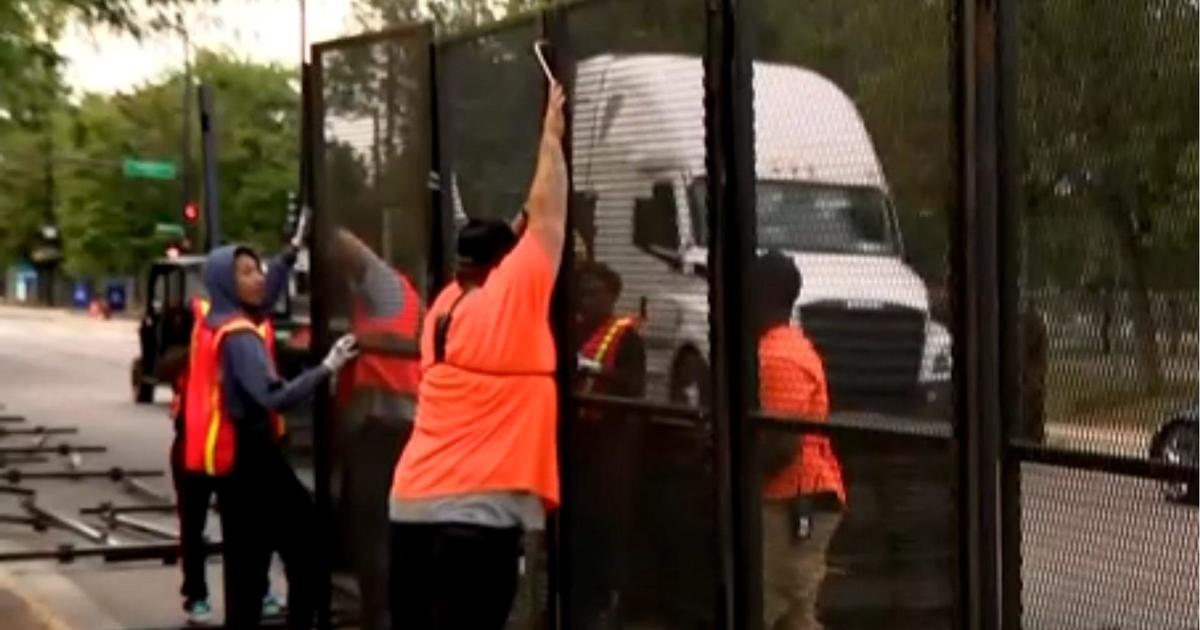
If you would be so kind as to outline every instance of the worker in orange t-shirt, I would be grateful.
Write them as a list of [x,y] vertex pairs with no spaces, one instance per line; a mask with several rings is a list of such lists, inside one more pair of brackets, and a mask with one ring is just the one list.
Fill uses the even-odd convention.
[[[762,525],[764,581],[763,616],[766,630],[812,630],[822,628],[816,613],[817,599],[826,570],[826,552],[840,523],[846,500],[840,465],[828,437],[765,432],[761,435],[766,482],[764,489]],[[760,403],[767,415],[817,422],[827,421],[829,404],[825,372],[820,355],[799,326],[791,323],[793,309],[803,281],[794,261],[775,251],[759,256],[752,277],[768,290],[757,292],[752,316],[758,340]]]
[[390,509],[393,528],[390,591],[393,628],[499,630],[505,626],[516,591],[522,532],[544,528],[545,512],[558,506],[556,350],[549,323],[551,296],[561,262],[566,220],[567,178],[562,146],[564,93],[559,85],[551,84],[537,166],[523,217],[515,231],[504,222],[472,220],[458,233],[458,266],[455,281],[441,291],[428,311],[421,334],[422,378],[413,433],[395,470]]

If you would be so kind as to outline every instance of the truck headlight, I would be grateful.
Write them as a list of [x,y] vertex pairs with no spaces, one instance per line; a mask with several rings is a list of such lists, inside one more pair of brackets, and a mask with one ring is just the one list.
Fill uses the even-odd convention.
[[945,326],[935,321],[929,320],[926,325],[926,337],[919,377],[919,383],[932,383],[949,381],[952,376],[953,365],[951,336]]

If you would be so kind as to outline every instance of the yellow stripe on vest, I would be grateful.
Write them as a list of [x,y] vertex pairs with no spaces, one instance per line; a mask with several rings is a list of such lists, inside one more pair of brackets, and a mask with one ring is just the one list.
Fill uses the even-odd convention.
[[594,360],[601,363],[603,362],[609,348],[614,340],[622,331],[633,323],[633,319],[626,317],[617,320],[610,326],[597,350]]
[[[610,325],[597,348],[594,356],[590,358],[603,366],[605,356],[613,342],[621,333],[625,329],[631,326],[636,322],[632,317],[625,317],[616,320]],[[582,388],[582,393],[587,394],[591,393],[596,379],[593,377],[585,378]]]

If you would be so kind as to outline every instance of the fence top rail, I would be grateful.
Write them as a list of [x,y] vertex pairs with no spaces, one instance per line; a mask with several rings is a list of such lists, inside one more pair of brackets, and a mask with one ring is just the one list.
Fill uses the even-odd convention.
[[759,428],[772,431],[823,435],[835,437],[851,437],[869,435],[925,440],[936,442],[951,442],[955,438],[952,424],[948,421],[913,418],[904,416],[865,412],[836,412],[831,414],[827,422],[817,422],[785,417],[753,410],[750,415]]
[[426,32],[432,33],[432,24],[426,20],[409,24],[391,27],[381,30],[362,33],[345,37],[322,41],[311,45],[311,58],[316,59],[323,53],[348,48],[362,47],[395,39],[403,39]]
[[514,30],[527,26],[534,26],[538,31],[537,37],[541,37],[541,20],[544,10],[537,9],[503,18],[499,20],[460,31],[441,35],[435,39],[434,44],[436,48],[453,47],[469,43],[474,40],[492,36],[507,30]]
[[1194,480],[1200,473],[1200,468],[1194,465],[1172,464],[1151,459],[1073,449],[1049,447],[1026,441],[1018,440],[1010,444],[1006,450],[1007,454],[1017,462],[1059,467],[1090,472],[1110,474],[1155,481],[1173,481]]

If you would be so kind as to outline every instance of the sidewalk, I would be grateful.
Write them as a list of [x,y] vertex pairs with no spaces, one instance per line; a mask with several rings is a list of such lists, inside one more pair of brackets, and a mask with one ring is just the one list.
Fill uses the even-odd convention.
[[[45,320],[72,319],[85,319],[93,321],[107,321],[90,316],[87,310],[61,306],[50,307],[17,303],[12,303],[0,300],[0,316],[18,319]],[[136,321],[140,316],[140,310],[128,308],[124,311],[112,314],[108,321]]]
[[1107,453],[1129,457],[1147,457],[1149,441],[1153,433],[1153,428],[1114,427],[1059,423],[1047,423],[1046,428],[1046,441],[1049,446],[1078,449],[1087,451]]

